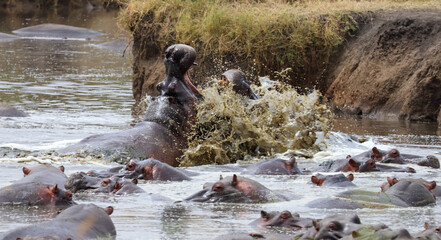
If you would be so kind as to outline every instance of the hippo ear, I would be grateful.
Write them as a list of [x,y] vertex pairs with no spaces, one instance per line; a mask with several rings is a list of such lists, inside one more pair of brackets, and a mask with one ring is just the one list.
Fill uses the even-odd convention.
[[270,218],[269,214],[265,211],[263,209],[261,212],[261,218],[266,219],[264,220],[269,220]]
[[359,163],[352,158],[351,157],[348,161],[348,164],[352,167],[358,170],[358,169],[360,165]]
[[152,154],[148,157],[154,159],[156,157]]
[[426,188],[430,191],[432,190],[436,187],[436,183],[437,182],[433,181],[432,182],[425,184]]
[[284,161],[285,167],[288,169],[292,169],[292,168],[296,163],[296,158],[294,157],[293,156],[290,160],[286,161]]
[[311,176],[311,182],[319,186],[321,186],[323,184],[324,180],[325,179],[321,179],[315,176]]
[[236,186],[238,183],[237,175],[235,174],[233,175],[232,184],[231,182],[232,186]]
[[22,169],[25,176],[28,175],[31,171],[32,170],[25,167],[22,168],[24,169]]
[[65,170],[64,166],[63,165],[59,167],[60,171],[64,172]]
[[102,209],[109,215],[111,215],[112,214],[114,209],[113,208],[112,206],[108,206],[108,207]]
[[430,226],[428,222],[425,222],[424,225],[425,230],[427,230],[431,227]]
[[353,181],[354,177],[354,175],[352,174],[350,174],[346,177],[350,180],[348,181]]
[[317,232],[318,231],[320,230],[320,220],[312,220],[313,225]]
[[349,159],[353,157],[351,155],[347,155],[346,158],[347,159]]
[[138,179],[136,178],[132,180],[132,183],[137,184],[138,184]]
[[58,195],[58,188],[57,183],[56,185],[51,187],[49,185],[48,187],[49,191],[56,195],[57,193]]
[[221,174],[219,180],[223,180],[223,176]]
[[396,178],[391,179],[393,178],[387,177],[387,181],[391,187],[392,186],[394,185],[399,182],[398,181]]

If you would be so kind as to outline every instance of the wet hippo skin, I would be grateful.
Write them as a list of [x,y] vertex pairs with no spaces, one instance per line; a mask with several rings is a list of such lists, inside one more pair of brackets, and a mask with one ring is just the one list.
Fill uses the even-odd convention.
[[115,238],[116,234],[115,226],[109,216],[113,211],[113,207],[101,208],[93,204],[80,204],[64,210],[53,220],[46,222],[16,229],[6,233],[2,240],[19,239],[40,238],[63,239],[70,239],[74,240],[85,239],[95,239],[100,237]]
[[101,155],[107,160],[121,162],[126,162],[128,158],[133,158],[146,159],[153,155],[155,158],[172,166],[178,166],[177,158],[183,154],[182,149],[186,147],[187,143],[186,135],[194,121],[195,109],[195,101],[202,97],[196,88],[190,81],[187,75],[188,70],[193,64],[196,57],[196,52],[192,47],[182,44],[175,44],[166,49],[164,62],[166,69],[166,78],[156,86],[160,96],[154,98],[152,102],[150,103],[143,121],[137,124],[134,128],[119,132],[95,135],[86,138],[78,143],[58,151],[62,153],[75,153],[79,151],[89,154],[96,155]]

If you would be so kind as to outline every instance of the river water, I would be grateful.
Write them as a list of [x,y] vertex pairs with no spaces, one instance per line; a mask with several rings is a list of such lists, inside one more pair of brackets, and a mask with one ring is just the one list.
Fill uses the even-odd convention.
[[[96,47],[101,43],[117,39],[124,35],[116,27],[116,12],[86,12],[78,11],[65,16],[55,13],[35,14],[0,14],[0,32],[8,33],[24,26],[50,22],[84,27],[105,33],[103,37],[88,41],[84,40],[37,39],[29,38],[0,43],[0,100],[28,113],[30,117],[20,118],[0,118],[0,147],[10,147],[23,150],[48,150],[60,148],[92,134],[129,129],[134,119],[131,114],[131,108],[134,102],[131,92],[131,56],[122,56],[122,49],[112,50]],[[227,176],[237,172],[231,168],[203,165],[187,169],[201,173],[191,181],[177,182],[140,182],[140,186],[150,194],[119,196],[81,194],[73,195],[77,203],[94,203],[100,206],[114,205],[115,210],[111,217],[117,229],[117,239],[212,239],[219,235],[234,232],[264,232],[268,230],[250,227],[248,223],[259,217],[261,211],[289,210],[298,212],[302,217],[321,218],[334,213],[358,213],[363,223],[372,224],[382,222],[394,229],[406,228],[412,233],[422,232],[425,221],[435,225],[441,221],[441,208],[437,206],[414,208],[367,209],[351,210],[323,210],[305,207],[306,203],[319,197],[331,196],[344,190],[339,188],[322,189],[309,183],[310,175],[288,176],[249,176],[273,190],[277,190],[293,197],[291,201],[265,204],[208,204],[174,203],[201,189],[204,182],[216,181],[220,175]],[[321,150],[311,158],[298,157],[300,167],[310,167],[328,159],[343,157],[349,154],[354,155],[376,146],[385,150],[397,148],[404,153],[441,156],[440,131],[436,124],[340,118],[333,120],[333,129],[321,142]],[[15,228],[53,219],[57,209],[33,207],[5,207],[0,207],[0,234]],[[356,173],[354,183],[363,189],[377,191],[387,176],[404,177],[423,177],[428,180],[441,181],[440,170],[414,166],[417,174],[401,173]],[[0,188],[22,177],[21,168],[33,166],[37,163],[28,159],[0,157]],[[79,159],[52,162],[55,166],[64,165],[67,174],[94,169],[105,169],[116,164]],[[158,201],[154,199],[153,195],[161,195],[169,199]]]

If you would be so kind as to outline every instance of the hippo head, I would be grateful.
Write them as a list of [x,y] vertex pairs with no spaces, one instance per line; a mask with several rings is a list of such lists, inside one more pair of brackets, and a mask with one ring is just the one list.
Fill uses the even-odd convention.
[[404,161],[400,153],[397,149],[391,149],[385,157],[381,162],[386,163],[392,163],[403,164],[404,162]]
[[167,75],[174,76],[180,76],[184,75],[195,62],[196,56],[196,52],[194,48],[190,46],[183,44],[175,44],[170,46],[166,49],[165,54],[164,63],[166,67],[166,71]]
[[317,185],[318,186],[323,186],[324,184],[330,186],[342,186],[347,187],[345,186],[350,186],[353,184],[347,184],[353,181],[354,177],[353,173],[346,176],[342,175],[344,174],[323,175],[318,173],[318,174],[311,176],[311,182]]
[[340,239],[349,234],[360,227],[361,222],[358,216],[354,214],[355,215],[335,215],[326,217],[320,221],[314,223],[315,229],[316,227],[317,232],[314,239],[318,240],[325,239]]
[[[32,173],[34,173],[42,171],[49,169],[57,169],[57,168],[50,165],[40,165],[30,169],[25,167],[22,168],[22,169],[24,176],[26,176]],[[59,170],[64,173],[65,169],[64,166],[62,166],[58,167]]]
[[[187,89],[196,97],[200,98],[203,96],[191,82],[189,78],[187,73],[190,67],[196,64],[194,61],[196,57],[196,52],[194,48],[190,46],[183,44],[176,44],[171,46],[166,49],[165,54],[164,62],[166,69],[167,78],[172,78],[178,79],[183,82]],[[167,95],[180,91],[187,91],[185,90],[178,90],[176,84],[164,83],[162,82],[156,86],[161,94],[159,95]]]
[[432,226],[427,222],[425,222],[424,227],[425,230],[417,234],[416,238],[419,239],[441,239],[441,227],[439,226]]
[[284,227],[295,228],[299,229],[303,227],[299,224],[299,222],[300,215],[297,213],[292,214],[291,212],[286,210],[281,212],[267,212],[262,210],[261,213],[261,218],[258,219],[256,223],[257,225],[267,227]]
[[241,71],[236,69],[231,69],[226,71],[222,74],[221,78],[222,79],[218,82],[221,83],[222,87],[223,88],[229,85],[229,83],[233,83],[233,91],[236,92],[236,93],[254,100],[259,98],[254,94],[254,93],[250,86],[250,85],[245,75],[246,74]]
[[399,180],[393,179],[388,178],[389,187],[387,184],[382,186],[383,191],[390,196],[392,200],[397,199],[397,201],[405,203],[405,206],[424,206],[436,203],[435,196],[432,191],[437,186],[435,181],[430,182],[422,179],[417,179],[407,178]]
[[60,188],[59,189],[57,185],[52,185],[54,186],[44,186],[40,189],[40,193],[41,201],[44,202],[52,202],[56,204],[57,205],[68,205],[73,204],[72,199],[72,194],[70,191],[66,191]]
[[363,163],[359,166],[358,172],[366,172],[379,171],[379,170],[376,165],[375,160],[371,159],[369,159],[369,160]]
[[378,161],[377,162],[382,160],[383,158],[383,154],[375,147],[373,147],[371,151],[370,159],[373,159],[374,161]]
[[90,176],[86,173],[82,172],[76,172],[78,173],[71,174],[67,179],[65,183],[65,188],[68,189],[73,192],[77,192],[83,190],[94,189],[98,188],[102,180],[101,178],[97,177]]

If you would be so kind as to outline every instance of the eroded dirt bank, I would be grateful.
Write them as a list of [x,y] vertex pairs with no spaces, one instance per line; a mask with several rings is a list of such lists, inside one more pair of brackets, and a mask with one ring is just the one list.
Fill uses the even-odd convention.
[[330,86],[325,93],[326,100],[332,107],[334,111],[352,114],[373,116],[379,118],[388,118],[412,120],[437,121],[441,100],[441,12],[425,10],[406,10],[408,11],[380,12],[374,14],[370,23],[363,25],[358,34],[346,44],[333,65],[327,80]]
[[[303,88],[315,87],[324,93],[326,102],[330,105],[335,112],[398,119],[436,121],[438,116],[441,100],[441,11],[433,10],[402,10],[359,14],[353,15],[360,29],[347,37],[347,41],[334,56],[330,61],[331,66],[322,66],[317,70],[305,69],[303,81],[296,81],[296,86]],[[155,85],[163,78],[164,69],[162,52],[158,51],[158,47],[155,42],[155,36],[144,36],[142,27],[137,29],[134,33],[134,43],[133,50],[134,60],[133,95],[138,102],[145,94],[156,95]],[[242,61],[220,64],[217,58],[207,58],[193,69],[193,79],[198,83],[203,83],[206,77],[220,75],[225,68],[235,68],[240,67],[252,76],[256,74],[253,70],[253,59],[242,59]],[[145,16],[144,21],[148,21],[149,17]]]

